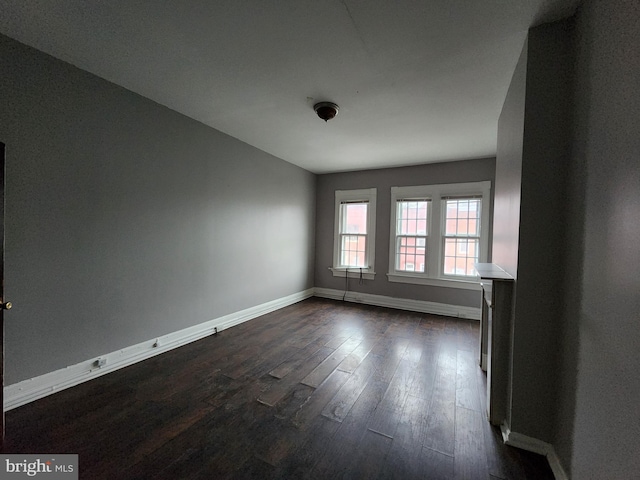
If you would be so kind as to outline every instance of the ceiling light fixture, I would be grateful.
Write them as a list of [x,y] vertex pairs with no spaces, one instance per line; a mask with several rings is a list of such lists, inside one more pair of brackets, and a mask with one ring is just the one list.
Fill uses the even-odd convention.
[[314,105],[314,110],[318,116],[320,118],[326,122],[331,119],[332,119],[338,114],[339,108],[335,103],[329,102],[319,102]]

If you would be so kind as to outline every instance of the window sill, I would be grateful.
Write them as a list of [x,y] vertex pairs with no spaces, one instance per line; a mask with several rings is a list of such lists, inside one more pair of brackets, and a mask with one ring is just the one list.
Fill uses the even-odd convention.
[[[328,267],[332,272],[334,277],[341,277],[343,278],[347,276],[347,269],[343,268]],[[348,278],[354,278],[359,279],[361,275],[359,268],[348,268]],[[367,269],[362,269],[362,278],[368,280],[375,280],[375,272],[371,271]]]
[[387,276],[389,282],[414,284],[452,288],[480,291],[481,287],[479,281],[469,280],[462,280],[443,278],[435,278],[398,273],[389,273]]

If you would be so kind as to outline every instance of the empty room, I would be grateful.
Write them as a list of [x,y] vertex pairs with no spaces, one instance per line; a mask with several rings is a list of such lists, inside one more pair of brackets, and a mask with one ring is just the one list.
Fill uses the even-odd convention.
[[640,471],[640,327],[640,5],[637,1],[562,0],[404,1],[211,1],[174,2],[0,0],[0,110],[2,265],[1,295],[3,408],[0,478],[173,479],[219,478],[630,479]]

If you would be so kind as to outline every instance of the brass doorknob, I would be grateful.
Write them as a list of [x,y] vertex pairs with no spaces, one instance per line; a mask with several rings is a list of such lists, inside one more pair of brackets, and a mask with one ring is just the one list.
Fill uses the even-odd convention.
[[10,310],[12,307],[12,303],[10,302],[6,302],[1,304],[2,309],[6,310]]

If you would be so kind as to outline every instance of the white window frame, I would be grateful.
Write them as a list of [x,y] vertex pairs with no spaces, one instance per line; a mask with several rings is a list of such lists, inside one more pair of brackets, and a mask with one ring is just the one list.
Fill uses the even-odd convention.
[[[371,280],[375,278],[375,241],[377,188],[371,188],[369,189],[347,190],[335,190],[335,197],[334,245],[333,265],[332,269],[333,276],[340,277],[344,277],[348,275],[351,278],[362,278]],[[341,204],[347,202],[361,202],[368,202],[367,213],[367,238],[365,252],[365,260],[367,267],[363,268],[355,267],[340,267],[340,214]]]
[[[481,197],[481,211],[479,263],[486,263],[488,257],[490,218],[490,203],[491,181],[399,187],[391,187],[391,205],[389,263],[388,281],[392,282],[449,287],[476,290],[480,289],[479,278],[468,276],[444,275],[444,239],[446,215],[444,211],[446,197],[465,196],[472,196]],[[397,200],[426,199],[431,200],[427,231],[427,254],[425,272],[419,272],[397,271],[395,259],[397,207]]]

